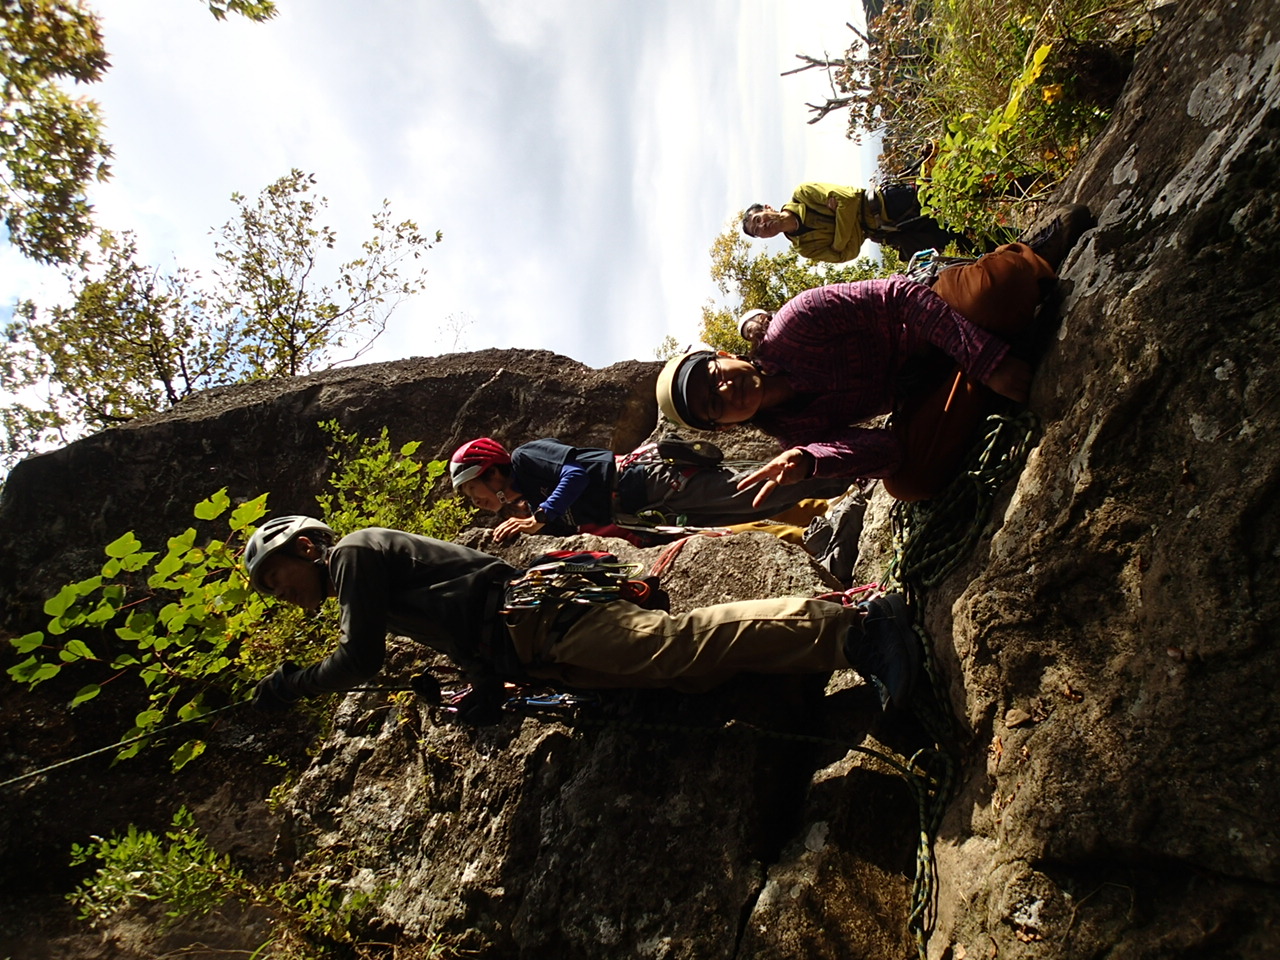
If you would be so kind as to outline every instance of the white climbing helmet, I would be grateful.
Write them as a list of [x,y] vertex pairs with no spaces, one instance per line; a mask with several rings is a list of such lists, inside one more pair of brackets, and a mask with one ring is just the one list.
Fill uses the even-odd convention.
[[331,539],[336,536],[335,532],[322,521],[302,515],[287,515],[269,519],[254,531],[244,551],[243,562],[252,586],[260,592],[266,592],[259,579],[259,574],[266,559],[304,533],[321,533]]

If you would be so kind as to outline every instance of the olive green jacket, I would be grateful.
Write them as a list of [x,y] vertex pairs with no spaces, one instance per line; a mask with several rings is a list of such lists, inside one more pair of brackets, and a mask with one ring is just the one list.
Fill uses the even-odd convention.
[[[800,185],[795,190],[790,202],[782,206],[782,210],[793,214],[801,221],[802,229],[786,235],[801,256],[818,261],[837,263],[855,259],[869,233],[880,225],[872,210],[877,204],[868,202],[868,190],[811,181]],[[827,206],[828,198],[835,198],[837,206],[834,211]]]

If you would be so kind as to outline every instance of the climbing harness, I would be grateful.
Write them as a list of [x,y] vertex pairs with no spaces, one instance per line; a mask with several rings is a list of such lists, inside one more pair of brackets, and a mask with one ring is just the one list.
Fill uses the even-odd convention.
[[633,578],[644,570],[642,564],[620,562],[613,554],[584,552],[560,552],[546,555],[507,585],[502,612],[533,609],[547,605],[608,603],[620,599],[641,603],[648,596],[649,585]]
[[719,447],[705,440],[685,440],[674,433],[656,442],[645,444],[618,460],[619,487],[615,494],[616,511],[614,523],[622,528],[644,532],[684,535],[706,532],[727,533],[723,527],[704,527],[689,523],[689,515],[675,513],[666,508],[665,501],[648,504],[648,492],[641,477],[634,473],[623,475],[633,465],[650,466],[662,465],[670,468],[671,484],[668,496],[683,489],[692,474],[702,469],[721,468],[734,472],[752,472],[765,465],[765,461],[746,459],[726,459]]

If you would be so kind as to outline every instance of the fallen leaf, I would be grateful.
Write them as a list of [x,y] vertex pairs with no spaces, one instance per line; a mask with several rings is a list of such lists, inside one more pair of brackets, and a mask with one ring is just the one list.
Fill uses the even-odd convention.
[[1004,719],[1007,727],[1014,728],[1025,724],[1031,721],[1032,717],[1028,712],[1019,708],[1012,708],[1006,712]]

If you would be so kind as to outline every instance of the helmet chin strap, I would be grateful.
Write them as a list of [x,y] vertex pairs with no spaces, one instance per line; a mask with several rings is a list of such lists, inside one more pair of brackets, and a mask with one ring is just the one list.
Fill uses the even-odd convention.
[[[320,556],[313,561],[320,574],[324,588],[324,600],[333,595],[333,586],[327,565],[328,557],[333,545],[326,543],[320,543]],[[309,611],[307,615],[314,619],[319,619],[322,613],[323,605],[323,599],[321,605],[314,611]]]

